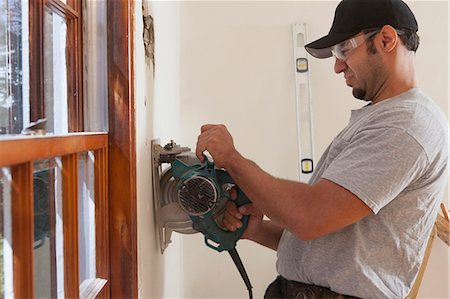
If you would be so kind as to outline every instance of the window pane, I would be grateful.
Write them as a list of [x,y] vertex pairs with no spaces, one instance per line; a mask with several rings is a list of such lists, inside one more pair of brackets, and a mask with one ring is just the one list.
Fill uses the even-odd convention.
[[20,133],[24,125],[29,123],[29,103],[28,96],[29,92],[28,47],[28,1],[20,0],[0,0],[0,101],[0,134],[16,134]]
[[95,229],[95,220],[94,167],[94,156],[93,152],[89,152],[85,153],[79,154],[78,163],[78,179],[79,187],[78,191],[79,197],[78,203],[79,231],[79,278],[80,284],[96,278],[96,262]]
[[63,134],[68,132],[68,104],[67,99],[68,95],[67,86],[67,70],[66,47],[67,24],[65,19],[59,15],[46,8],[44,18],[44,82],[45,104],[45,116],[47,120],[46,131],[57,134]]
[[62,191],[61,169],[59,159],[50,159],[52,160],[38,161],[34,163],[33,185],[34,191],[34,268],[35,290],[35,297],[40,298],[51,298],[60,297],[64,295],[63,274],[63,244],[62,221],[62,209],[61,205]]
[[11,214],[11,176],[9,168],[0,168],[0,298],[13,298],[13,288],[12,271],[13,259],[12,250]]

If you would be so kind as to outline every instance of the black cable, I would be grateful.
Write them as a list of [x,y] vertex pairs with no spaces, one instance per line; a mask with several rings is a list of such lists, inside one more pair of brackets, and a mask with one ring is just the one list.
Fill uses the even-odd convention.
[[246,286],[249,293],[249,299],[253,298],[252,290],[252,286],[245,269],[237,251],[236,248],[235,248],[228,250],[228,251],[234,263],[238,269],[241,276]]

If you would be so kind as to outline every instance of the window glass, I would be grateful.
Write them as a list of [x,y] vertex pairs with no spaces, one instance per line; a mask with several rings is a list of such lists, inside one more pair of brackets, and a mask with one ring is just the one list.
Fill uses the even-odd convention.
[[66,20],[46,7],[44,17],[44,83],[45,105],[45,116],[47,120],[46,127],[47,132],[58,134],[64,134],[68,132],[68,106],[67,99],[68,95],[67,82],[67,70],[66,47],[67,27]]
[[60,163],[59,159],[52,159],[50,160],[38,161],[34,163],[33,183],[34,203],[34,264],[35,298],[53,298],[63,296],[63,254],[62,211],[62,184]]
[[20,133],[24,125],[29,123],[29,84],[28,24],[28,1],[20,0],[0,0],[0,40],[0,134],[16,134]]
[[78,215],[79,249],[79,280],[81,284],[95,278],[96,276],[96,258],[95,254],[96,250],[95,241],[95,205],[94,162],[94,155],[92,151],[79,154],[78,159]]
[[13,296],[12,266],[13,262],[12,254],[11,215],[11,178],[10,169],[5,167],[6,168],[0,168],[0,298],[12,298]]

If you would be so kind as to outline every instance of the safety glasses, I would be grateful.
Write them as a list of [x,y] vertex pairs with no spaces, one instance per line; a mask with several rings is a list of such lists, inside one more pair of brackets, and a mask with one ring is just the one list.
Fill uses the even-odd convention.
[[351,51],[358,47],[373,36],[377,34],[380,31],[378,30],[361,35],[358,35],[344,41],[331,47],[331,51],[334,56],[338,59],[345,62],[348,58]]

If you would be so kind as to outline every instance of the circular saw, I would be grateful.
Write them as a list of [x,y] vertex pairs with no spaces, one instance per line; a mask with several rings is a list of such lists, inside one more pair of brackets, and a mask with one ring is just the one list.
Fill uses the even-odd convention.
[[[240,239],[248,224],[249,216],[245,214],[241,220],[243,225],[235,231],[229,231],[223,226],[222,221],[225,210],[225,206],[228,200],[233,200],[238,207],[251,202],[245,194],[234,182],[230,175],[224,170],[215,167],[214,162],[205,156],[205,162],[201,162],[189,148],[180,146],[172,141],[163,147],[155,140],[152,145],[153,153],[153,181],[155,218],[159,229],[159,236],[162,254],[170,242],[170,238],[173,231],[184,234],[189,234],[200,232],[204,235],[205,245],[219,252],[228,251],[239,271],[249,291],[251,297],[251,285],[242,263],[236,250],[236,242]],[[163,165],[167,167],[162,170]]]
[[[220,252],[233,248],[242,235],[247,225],[248,216],[244,216],[242,220],[242,227],[233,232],[226,230],[222,224],[222,220],[226,202],[232,198],[237,206],[250,203],[249,199],[234,183],[232,179],[225,170],[215,168],[214,163],[206,157],[203,163],[187,148],[181,147],[172,142],[164,147],[154,146],[155,155],[154,162],[154,194],[156,217],[162,230],[161,237],[162,244],[161,251],[165,249],[170,242],[170,236],[172,231],[186,234],[200,232],[204,235],[206,245]],[[160,175],[160,169],[163,163],[170,164]]]

